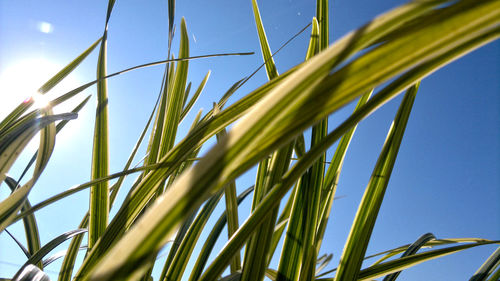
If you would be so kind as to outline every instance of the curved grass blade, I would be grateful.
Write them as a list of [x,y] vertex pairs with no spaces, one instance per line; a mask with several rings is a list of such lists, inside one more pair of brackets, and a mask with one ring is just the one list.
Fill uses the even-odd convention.
[[490,241],[488,242],[481,242],[470,244],[455,246],[442,249],[433,250],[413,255],[387,262],[365,269],[360,272],[358,280],[372,280],[379,277],[411,267],[423,262],[471,248],[483,245],[486,245],[494,243],[499,243],[500,241]]
[[6,229],[5,230],[5,231],[18,246],[23,252],[27,258],[30,258],[31,256],[30,252],[24,246],[19,240]]
[[[23,249],[27,255],[28,258],[40,249],[41,245],[37,223],[34,214],[29,215],[23,218],[23,222],[28,250]],[[10,177],[8,177],[4,180],[11,190],[13,192],[20,187],[15,180]],[[30,209],[31,205],[27,198],[25,202],[21,208],[21,212]],[[43,270],[43,264],[39,262],[36,266]]]
[[62,114],[54,115],[44,116],[30,120],[18,126],[0,141],[0,154],[2,159],[5,159],[5,162],[0,162],[0,178],[2,182],[6,178],[6,173],[17,157],[24,148],[35,135],[41,130],[40,144],[39,148],[40,152],[38,156],[34,172],[32,178],[20,188],[15,190],[12,194],[0,203],[0,231],[6,228],[12,221],[15,215],[23,205],[31,188],[37,180],[47,163],[53,148],[55,133],[55,126],[52,124],[56,121],[64,119],[72,119],[76,118],[76,114]]
[[[51,256],[50,257],[43,260],[43,266],[45,267],[57,260],[67,255],[68,250],[62,250]],[[88,248],[85,246],[83,246],[78,249],[80,250],[85,250]],[[76,236],[79,237],[81,236]]]
[[[21,182],[24,176],[35,162],[36,159],[38,154],[38,150],[37,150],[32,157],[19,178],[20,179],[16,182]],[[70,112],[73,113],[77,113],[83,108],[90,98],[91,96],[89,95],[78,105]],[[61,120],[56,126],[56,135],[60,132],[69,121],[70,120]]]
[[[225,225],[227,221],[227,211],[224,212],[213,226],[212,230],[208,236],[199,255],[191,273],[189,280],[191,281],[196,280],[200,277],[203,270],[205,266],[209,256],[213,249],[217,240]],[[237,198],[237,203],[238,205],[253,191],[254,187],[252,186],[241,193]]]
[[65,233],[60,235],[52,240],[46,244],[37,252],[30,257],[22,267],[15,275],[13,278],[14,279],[18,278],[21,275],[24,268],[31,264],[35,264],[42,261],[43,257],[47,255],[51,251],[59,245],[68,239],[76,235],[80,235],[88,231],[85,229],[77,229],[75,230],[69,231]]
[[40,269],[37,267],[31,264],[30,264],[25,267],[22,270],[17,277],[12,279],[14,281],[50,281],[50,280],[49,276]]
[[470,281],[482,281],[493,275],[494,271],[499,268],[500,264],[500,248],[499,246],[492,254],[481,266],[474,274],[469,280]]
[[[500,241],[488,241],[485,240],[474,243],[449,247],[441,249],[438,249],[416,254],[368,267],[368,268],[361,270],[357,280],[364,281],[372,280],[376,278],[384,276],[419,264],[423,262],[458,252],[475,247],[483,245],[496,244],[500,243]],[[320,278],[316,281],[333,281],[335,278]]]
[[[426,233],[420,237],[412,244],[411,244],[401,257],[405,257],[417,253],[417,251],[429,241],[435,239],[435,236],[431,233]],[[395,281],[401,272],[401,271],[390,274],[385,277],[384,277],[383,281]]]

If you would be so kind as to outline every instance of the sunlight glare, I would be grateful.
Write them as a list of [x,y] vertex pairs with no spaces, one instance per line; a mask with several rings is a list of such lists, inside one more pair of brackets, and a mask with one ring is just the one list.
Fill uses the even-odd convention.
[[[42,58],[32,58],[19,61],[0,69],[0,121],[4,118],[15,108],[21,103],[34,102],[30,109],[42,108],[47,106],[51,100],[60,95],[81,85],[81,81],[75,77],[75,74],[71,74],[61,81],[56,87],[45,94],[38,93],[38,89],[54,75],[65,66],[64,65]],[[58,139],[63,138],[75,137],[81,129],[81,122],[76,121],[71,121],[71,125],[64,129],[64,133]],[[81,102],[82,98],[77,98],[73,101],[71,100],[54,108],[54,114],[63,113],[71,111],[77,103]]]

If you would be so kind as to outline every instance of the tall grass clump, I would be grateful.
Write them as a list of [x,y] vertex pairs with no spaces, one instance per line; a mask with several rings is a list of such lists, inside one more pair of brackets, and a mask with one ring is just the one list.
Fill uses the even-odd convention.
[[[0,230],[4,235],[10,225],[22,220],[26,235],[26,249],[21,241],[25,238],[13,236],[26,253],[27,260],[14,276],[1,276],[15,280],[48,280],[43,268],[58,257],[63,260],[57,280],[264,280],[371,280],[382,277],[393,281],[405,269],[427,261],[475,247],[500,242],[477,238],[438,239],[430,232],[406,245],[370,256],[366,253],[421,81],[439,68],[500,37],[500,0],[434,0],[410,2],[383,14],[331,44],[329,37],[328,0],[317,0],[315,17],[311,19],[308,47],[304,62],[283,73],[278,73],[256,0],[251,0],[263,61],[269,81],[229,105],[228,100],[251,76],[236,82],[205,115],[199,112],[186,135],[180,135],[179,124],[193,108],[210,76],[210,70],[197,86],[187,82],[190,60],[216,56],[245,55],[249,53],[231,53],[195,56],[191,54],[186,20],[175,18],[175,0],[168,0],[168,41],[167,60],[137,66],[115,73],[108,73],[106,66],[108,27],[115,1],[110,0],[101,37],[41,87],[38,94],[45,95],[93,52],[98,52],[97,79],[57,97],[41,108],[33,108],[33,99],[25,100],[0,122],[0,181],[13,192],[0,203]],[[358,123],[399,94],[403,96],[360,202],[342,253],[335,269],[320,274],[333,256],[319,256],[334,201],[344,160]],[[109,111],[107,79],[141,68],[164,63],[165,68],[158,101],[121,172],[110,173]],[[97,95],[92,149],[90,180],[32,206],[28,198],[56,149],[55,135],[73,120],[90,99],[80,97],[81,92],[95,84]],[[78,229],[61,234],[45,245],[41,244],[35,212],[79,191],[90,189],[87,214],[75,218]],[[39,132],[40,138],[38,150],[22,176],[11,177],[7,174],[27,145]],[[500,253],[497,249],[469,280],[498,280],[500,273]],[[329,130],[327,117],[357,99],[355,110],[340,125]],[[236,179],[255,165],[257,169],[253,186],[238,194]],[[82,102],[69,113],[53,114],[53,107],[78,99]],[[247,197],[252,197],[249,215],[244,221],[240,220],[238,205]],[[49,253],[66,240],[72,241],[62,256],[53,256]],[[222,248],[215,247],[225,227],[228,235]],[[225,209],[222,215],[214,211],[223,196]],[[217,142],[200,156],[203,145],[213,139]],[[166,259],[159,259],[160,251],[169,243]],[[179,39],[178,54],[170,52],[175,40]],[[119,190],[128,193],[123,200],[116,200]],[[124,179],[131,173],[138,175],[132,182]],[[365,261],[373,256],[380,259],[367,265]],[[140,158],[142,165],[134,168],[131,163]],[[205,240],[199,237],[205,228],[209,232]],[[330,159],[326,153],[329,149],[334,152]],[[116,213],[110,216],[112,206]]]

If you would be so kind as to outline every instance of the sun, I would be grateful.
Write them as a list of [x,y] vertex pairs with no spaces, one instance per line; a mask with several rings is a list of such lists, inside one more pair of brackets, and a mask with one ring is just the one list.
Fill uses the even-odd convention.
[[[64,67],[64,65],[44,58],[31,58],[15,62],[5,67],[0,66],[0,121],[4,118],[15,108],[21,103],[33,100],[35,104],[29,109],[31,110],[48,106],[51,100],[83,84],[75,74],[70,74],[46,94],[39,93],[38,89],[53,76]],[[81,99],[73,101],[68,101],[67,104],[62,104],[54,108],[54,114],[68,112],[72,110]],[[81,122],[73,122],[63,130],[65,131],[62,137],[65,138],[78,135],[79,127]]]
[[81,84],[75,77],[71,75],[67,77],[52,91],[47,94],[43,95],[38,92],[39,88],[64,66],[44,58],[34,58],[19,61],[0,70],[0,118],[4,117],[20,103],[32,99],[34,100],[34,108],[41,108],[47,106],[51,98],[55,96],[52,92],[61,93],[70,90]]
[[50,78],[51,73],[56,73],[58,65],[57,64],[46,59],[41,58],[39,59],[32,59],[19,61],[12,65],[8,66],[0,72],[0,94],[1,100],[0,107],[1,117],[5,117],[11,110],[21,102],[35,99],[35,107],[42,107],[47,105],[47,99],[41,98],[41,95],[37,91],[41,85]]

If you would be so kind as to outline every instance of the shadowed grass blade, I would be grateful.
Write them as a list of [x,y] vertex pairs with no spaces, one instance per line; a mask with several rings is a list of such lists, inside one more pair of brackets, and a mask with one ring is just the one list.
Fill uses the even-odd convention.
[[[37,223],[34,213],[23,218],[23,222],[28,250],[28,254],[31,256],[40,249],[41,245]],[[20,187],[15,180],[8,176],[5,180],[6,184],[7,184],[13,193],[16,189]],[[21,208],[21,212],[25,211],[31,208],[31,204],[27,198],[25,202]],[[43,264],[39,262],[35,265],[43,270]]]
[[474,274],[469,280],[470,281],[481,281],[485,280],[489,277],[492,277],[494,271],[500,267],[500,248],[499,246],[492,254],[481,266]]
[[68,239],[76,235],[82,234],[88,231],[85,229],[76,229],[78,230],[69,231],[65,233],[60,235],[52,240],[46,244],[37,252],[33,255],[31,257],[22,267],[16,274],[13,279],[16,279],[22,272],[23,268],[24,268],[30,264],[34,264],[39,262],[51,251],[59,245]]
[[[50,280],[49,276],[36,266],[30,264],[23,268],[22,269],[22,270],[17,277],[17,278],[12,279],[14,281],[50,281]],[[11,280],[11,279],[4,279],[7,280]]]
[[[401,257],[409,256],[410,255],[416,254],[419,249],[425,245],[428,241],[436,239],[435,238],[435,237],[432,233],[428,233],[423,235],[419,238],[419,239],[409,246],[407,250],[405,251]],[[401,272],[400,271],[391,274],[384,277],[383,281],[393,281],[397,279],[397,278]]]

